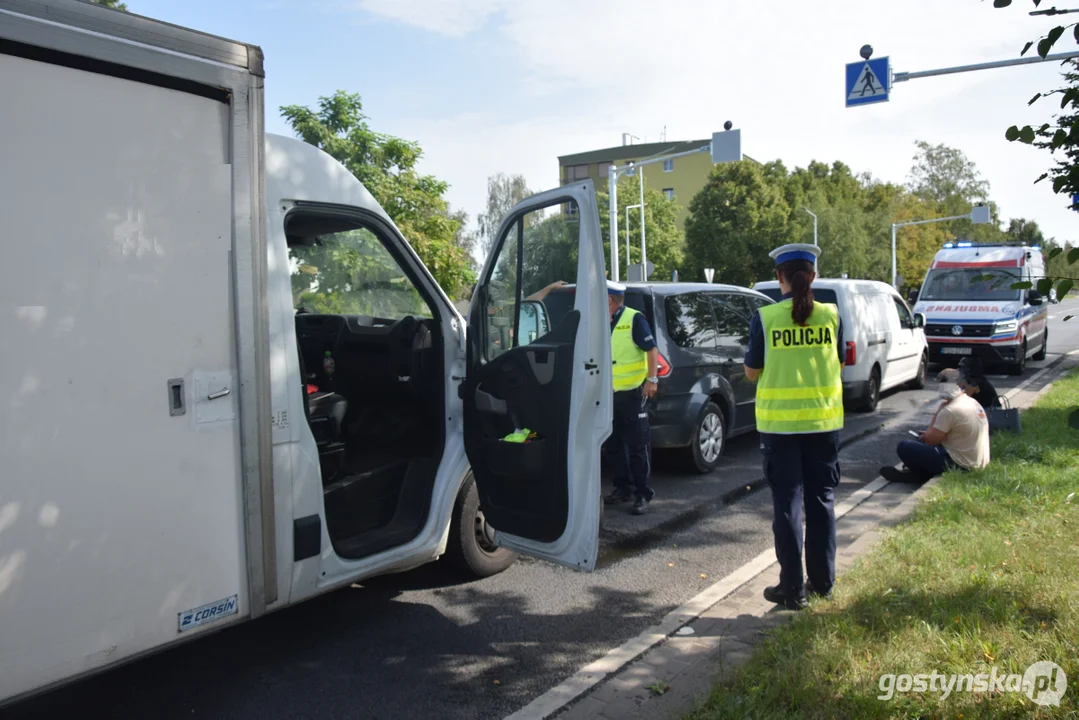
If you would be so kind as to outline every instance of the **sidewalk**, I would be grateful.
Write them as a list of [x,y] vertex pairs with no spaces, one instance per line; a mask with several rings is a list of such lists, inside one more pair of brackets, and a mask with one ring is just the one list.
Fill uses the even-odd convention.
[[[762,599],[763,588],[776,582],[779,567],[767,551],[715,587],[709,600],[696,599],[667,616],[651,633],[651,640],[644,635],[589,666],[561,686],[512,717],[517,718],[557,717],[561,720],[680,717],[707,697],[714,683],[748,659],[760,635],[794,614]],[[842,573],[879,541],[883,530],[905,520],[938,481],[934,480],[911,493],[910,486],[890,484],[880,478],[837,505],[837,583],[842,583]],[[1007,394],[1014,407],[1027,408],[1061,375],[1079,363],[1074,353],[1028,379],[1025,384]],[[620,663],[618,653],[629,663],[609,668],[606,679],[585,690],[604,669],[604,664]]]

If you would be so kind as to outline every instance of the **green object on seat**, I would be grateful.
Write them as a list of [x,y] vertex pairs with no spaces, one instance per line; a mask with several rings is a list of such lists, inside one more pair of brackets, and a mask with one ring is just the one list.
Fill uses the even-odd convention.
[[518,429],[503,438],[503,442],[521,443],[525,443],[531,433],[530,429],[525,428],[523,429]]

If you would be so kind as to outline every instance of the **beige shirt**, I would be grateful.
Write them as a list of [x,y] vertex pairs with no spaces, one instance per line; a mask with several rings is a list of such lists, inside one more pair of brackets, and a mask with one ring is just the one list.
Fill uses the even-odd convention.
[[986,467],[990,460],[990,446],[988,421],[984,410],[978,402],[971,397],[964,394],[954,399],[939,411],[933,424],[935,428],[947,434],[941,444],[955,463],[967,469],[980,469]]

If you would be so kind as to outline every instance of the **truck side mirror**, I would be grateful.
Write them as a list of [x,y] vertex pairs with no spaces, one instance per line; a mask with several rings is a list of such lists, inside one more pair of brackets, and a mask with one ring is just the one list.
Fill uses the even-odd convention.
[[924,313],[914,313],[914,326],[917,328],[925,328],[927,318]]
[[917,303],[919,292],[917,289],[911,289],[908,293],[907,298],[908,304],[913,305]]
[[519,334],[518,345],[527,345],[549,332],[549,321],[546,309],[542,302],[534,300],[526,300],[521,303],[518,322]]
[[1043,304],[1044,300],[1043,296],[1036,290],[1030,289],[1032,290],[1028,290],[1027,298],[1030,305],[1034,306],[1038,306]]

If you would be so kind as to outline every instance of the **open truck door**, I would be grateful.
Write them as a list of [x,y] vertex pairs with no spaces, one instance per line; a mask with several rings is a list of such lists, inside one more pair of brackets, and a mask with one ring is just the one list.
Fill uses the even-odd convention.
[[593,184],[587,180],[533,196],[517,205],[503,222],[482,271],[469,311],[467,376],[462,388],[465,449],[471,464],[486,522],[495,529],[496,544],[579,570],[593,570],[596,561],[601,504],[600,447],[611,431],[612,397],[609,314],[602,243]]

